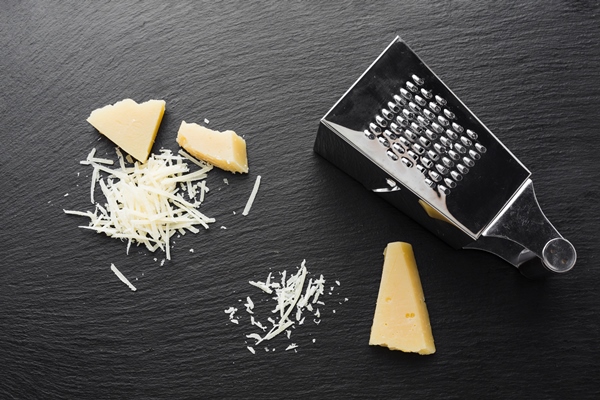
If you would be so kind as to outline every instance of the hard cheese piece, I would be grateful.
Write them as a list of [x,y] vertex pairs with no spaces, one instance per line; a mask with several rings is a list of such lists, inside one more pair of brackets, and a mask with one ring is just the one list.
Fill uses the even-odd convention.
[[434,354],[435,348],[427,308],[411,244],[400,242],[388,243],[384,253],[385,257],[381,281],[369,344],[387,347],[392,350],[400,350],[406,352],[416,352],[420,354]]
[[183,121],[178,132],[177,141],[179,145],[192,155],[217,167],[232,172],[248,173],[248,165],[245,140],[239,136],[233,131],[229,130],[221,132],[206,128],[194,123],[189,124]]
[[131,99],[125,99],[114,104],[94,110],[87,119],[88,122],[122,149],[141,162],[146,162],[148,158],[164,113],[166,103],[162,100],[152,100],[139,104]]

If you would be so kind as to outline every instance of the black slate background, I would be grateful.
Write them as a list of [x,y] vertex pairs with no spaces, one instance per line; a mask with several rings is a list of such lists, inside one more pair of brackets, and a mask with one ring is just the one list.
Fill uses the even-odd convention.
[[[36,399],[41,398],[506,398],[591,399],[600,397],[598,202],[598,105],[600,101],[600,22],[598,1],[530,1],[523,4],[504,0],[495,2],[438,1],[356,2],[77,2],[5,1],[0,7],[0,189],[0,398]],[[453,250],[311,151],[318,121],[391,40],[399,34],[532,172],[538,198],[549,219],[578,249],[579,261],[573,272],[544,281],[528,281],[503,261],[483,252]],[[210,230],[176,239],[172,261],[160,266],[162,256],[137,248],[127,257],[124,243],[77,228],[84,220],[63,214],[62,208],[89,209],[87,168],[79,163],[95,145],[101,155],[113,156],[113,147],[84,120],[92,109],[126,98],[167,100],[167,110],[154,148],[177,149],[175,138],[180,121],[210,120],[210,128],[235,130],[246,136],[251,169],[248,177],[211,171],[203,212],[218,219]],[[257,292],[246,281],[265,278],[268,272],[295,268],[306,258],[309,271],[341,284],[327,300],[321,325],[302,325],[291,338],[300,346],[297,353],[283,351],[289,340],[278,338],[253,355],[245,349],[244,334],[251,331],[246,321],[236,327],[222,310]],[[438,353],[426,358],[367,346],[385,244],[399,239],[413,243],[430,313]],[[240,216],[256,176],[262,174],[263,183],[249,217]],[[109,268],[112,262],[139,288],[135,293],[119,282]]]

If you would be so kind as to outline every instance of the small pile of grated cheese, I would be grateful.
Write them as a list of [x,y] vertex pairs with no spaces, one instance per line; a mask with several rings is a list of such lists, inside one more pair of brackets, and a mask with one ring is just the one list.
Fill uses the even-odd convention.
[[[326,305],[320,298],[325,292],[325,280],[322,274],[317,279],[309,278],[307,283],[307,275],[306,260],[303,260],[297,272],[288,277],[286,269],[280,272],[281,278],[274,281],[271,271],[265,281],[249,281],[249,284],[259,289],[265,293],[271,295],[276,304],[271,313],[279,315],[276,319],[270,317],[266,318],[271,325],[270,329],[255,318],[255,304],[248,295],[244,304],[245,310],[250,317],[250,324],[260,329],[260,333],[245,334],[246,338],[255,340],[254,345],[270,340],[285,331],[287,338],[291,339],[292,329],[297,325],[303,325],[306,319],[306,313],[310,314],[309,318],[317,325],[321,322],[321,313],[319,306]],[[237,308],[230,307],[224,311],[229,315],[229,320],[235,324],[239,324],[240,317],[236,317]],[[296,350],[299,346],[295,343],[291,343],[285,350]],[[255,354],[254,346],[246,346],[251,353]],[[335,283],[340,286],[339,280]]]
[[[195,159],[181,149],[178,156],[168,150],[161,150],[159,154],[152,154],[146,163],[134,162],[130,157],[124,158],[120,150],[116,148],[119,168],[110,168],[106,166],[114,164],[113,160],[95,157],[95,147],[81,164],[90,165],[93,169],[90,191],[90,199],[96,210],[87,212],[68,210],[62,210],[67,214],[89,217],[90,225],[78,227],[93,230],[111,237],[127,241],[127,254],[132,243],[145,245],[152,253],[159,248],[166,253],[166,258],[170,260],[170,239],[175,233],[184,234],[188,231],[195,233],[199,232],[198,225],[208,229],[208,224],[215,221],[197,210],[209,190],[206,186],[205,179],[213,166]],[[106,201],[103,205],[94,200],[96,184],[99,185]],[[186,160],[196,164],[200,169],[191,173]],[[101,173],[109,174],[106,178],[101,177]]]

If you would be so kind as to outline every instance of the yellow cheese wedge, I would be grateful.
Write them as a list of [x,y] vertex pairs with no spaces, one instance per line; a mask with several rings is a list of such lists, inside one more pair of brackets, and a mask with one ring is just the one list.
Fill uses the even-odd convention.
[[400,242],[388,243],[384,253],[385,259],[369,344],[387,347],[392,350],[400,350],[406,352],[415,352],[423,355],[436,353],[428,312],[411,244]]
[[131,99],[125,99],[114,104],[94,110],[87,119],[88,122],[122,149],[141,162],[147,161],[164,113],[166,104],[164,100],[152,100],[139,104]]
[[194,123],[189,124],[183,121],[178,132],[177,141],[181,147],[196,158],[203,160],[217,167],[227,171],[244,173],[248,173],[248,165],[245,140],[239,136],[233,131],[229,130],[221,132],[209,129]]

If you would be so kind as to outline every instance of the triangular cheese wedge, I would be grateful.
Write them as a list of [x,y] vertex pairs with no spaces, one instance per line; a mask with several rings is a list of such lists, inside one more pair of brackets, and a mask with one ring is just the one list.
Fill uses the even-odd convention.
[[416,352],[422,355],[432,354],[436,351],[426,303],[412,247],[410,244],[402,242],[394,242],[388,244],[384,252],[384,263],[369,344],[387,347],[392,350],[400,350],[406,352]]
[[179,145],[193,156],[226,171],[244,173],[248,173],[248,164],[245,140],[233,131],[229,130],[221,132],[209,129],[194,123],[187,123],[183,121],[178,132],[177,141]]
[[152,100],[139,104],[131,99],[125,99],[114,104],[94,110],[87,119],[88,122],[122,149],[141,162],[147,161],[164,113],[166,104],[164,100]]

